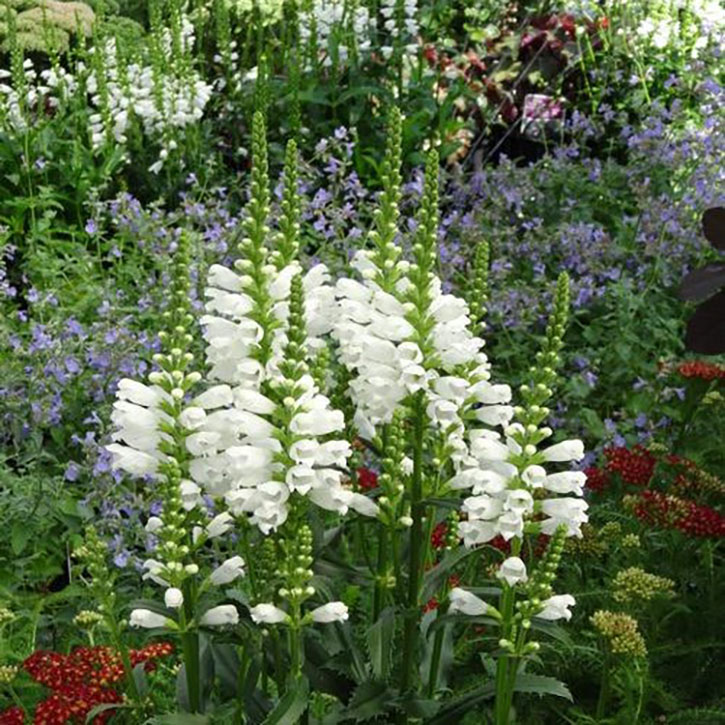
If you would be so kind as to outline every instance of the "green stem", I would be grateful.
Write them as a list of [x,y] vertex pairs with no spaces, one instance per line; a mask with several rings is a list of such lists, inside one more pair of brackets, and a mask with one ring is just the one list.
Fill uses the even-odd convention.
[[423,498],[423,453],[425,418],[424,400],[420,393],[415,396],[414,407],[414,426],[413,471],[410,494],[412,523],[410,536],[407,611],[404,633],[404,646],[401,682],[401,693],[410,689],[415,663],[416,638],[419,618],[419,597],[422,575],[423,519],[424,507],[421,502]]
[[199,659],[199,641],[198,632],[186,630],[187,622],[192,619],[192,615],[190,598],[185,596],[184,606],[179,611],[180,626],[182,631],[181,638],[189,704],[189,712],[198,714],[201,710]]
[[389,533],[385,524],[381,524],[380,528],[376,582],[374,594],[372,620],[373,622],[377,621],[383,608],[387,586],[388,548]]
[[605,654],[603,665],[598,702],[597,703],[596,714],[595,716],[597,721],[604,717],[609,697],[610,683],[610,659],[609,654]]
[[[435,696],[438,680],[438,674],[442,652],[445,633],[445,628],[441,626],[436,633],[429,674],[428,693],[429,699]],[[441,616],[441,611],[439,607],[437,617]]]
[[[503,653],[497,661],[496,682],[495,721],[496,725],[509,725],[509,715],[513,699],[513,690],[518,662],[508,653]],[[513,620],[515,600],[515,588],[505,584],[501,599],[501,623],[502,639],[510,641],[513,629]],[[518,556],[522,544],[521,540],[515,537],[512,541],[512,556]]]

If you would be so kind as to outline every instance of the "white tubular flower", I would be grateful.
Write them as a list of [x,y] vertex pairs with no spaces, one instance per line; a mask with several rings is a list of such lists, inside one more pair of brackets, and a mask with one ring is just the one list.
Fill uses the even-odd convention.
[[233,400],[233,396],[231,387],[227,385],[218,385],[210,388],[194,398],[193,404],[201,408],[208,410],[227,406],[232,404]]
[[131,447],[114,443],[105,447],[112,455],[112,468],[119,469],[136,476],[152,475],[156,473],[159,463],[159,459],[147,453]]
[[244,560],[239,556],[235,556],[225,561],[214,570],[209,577],[211,583],[216,586],[221,586],[227,584],[244,575]]
[[120,400],[126,400],[134,404],[148,408],[156,407],[162,401],[170,402],[170,396],[157,386],[148,386],[132,379],[124,378],[119,381],[117,388],[116,396]]
[[148,520],[144,528],[147,533],[153,533],[157,531],[163,527],[163,521],[159,517],[152,516]]
[[328,603],[314,609],[309,613],[315,623],[324,623],[343,622],[347,620],[349,616],[348,608],[343,602],[338,601]]
[[174,609],[181,607],[184,601],[184,596],[180,589],[173,587],[167,589],[164,595],[164,601],[167,608]]
[[546,534],[551,535],[559,525],[565,525],[567,529],[567,535],[581,537],[581,525],[589,520],[586,512],[588,505],[583,499],[565,497],[556,499],[546,499],[541,502],[541,511],[549,517],[541,523],[541,531]]
[[568,471],[547,475],[543,481],[543,487],[547,490],[556,493],[565,494],[572,493],[578,496],[583,496],[583,488],[586,482],[586,474],[581,471]]
[[142,568],[146,570],[142,577],[143,580],[149,579],[160,586],[168,587],[169,583],[161,576],[164,572],[164,565],[160,562],[154,559],[148,559],[143,562]]
[[203,615],[199,621],[200,625],[205,626],[210,626],[214,627],[239,624],[239,615],[237,609],[234,605],[220,605],[210,609]]
[[496,537],[498,533],[496,523],[488,521],[473,520],[475,521],[464,521],[459,524],[459,532],[463,538],[464,545],[468,548],[489,542]]
[[262,603],[250,608],[250,615],[254,623],[259,624],[277,624],[289,622],[289,615],[283,610],[269,603]]
[[526,582],[528,579],[526,567],[523,561],[518,557],[509,557],[502,563],[497,575],[498,578],[504,580],[510,586],[515,586],[516,584]]
[[448,613],[454,613],[459,612],[471,616],[481,616],[486,614],[488,607],[487,603],[475,595],[463,589],[456,587],[450,591]]
[[233,527],[233,517],[228,512],[224,512],[214,517],[207,525],[205,529],[206,534],[209,539],[217,538],[228,532]]
[[584,446],[581,440],[572,439],[563,441],[553,445],[541,451],[544,460],[550,462],[561,462],[580,461],[584,456]]
[[129,626],[136,628],[144,628],[148,629],[161,628],[166,628],[173,622],[163,615],[147,609],[136,609],[131,612],[129,622]]
[[543,609],[534,616],[544,620],[553,621],[560,619],[571,620],[572,614],[569,608],[576,604],[575,598],[568,593],[563,595],[555,595],[542,602]]

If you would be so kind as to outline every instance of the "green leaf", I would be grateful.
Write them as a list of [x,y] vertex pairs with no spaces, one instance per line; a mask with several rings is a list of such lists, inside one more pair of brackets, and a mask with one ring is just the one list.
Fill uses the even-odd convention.
[[491,681],[464,696],[447,702],[437,715],[429,721],[428,725],[457,725],[462,717],[474,710],[481,704],[495,695],[495,682]]
[[148,680],[146,676],[145,667],[145,663],[140,663],[134,667],[132,671],[132,675],[136,685],[138,692],[141,697],[145,697],[148,692]]
[[210,644],[210,649],[214,663],[214,670],[219,679],[220,685],[223,692],[231,699],[236,695],[238,678],[240,663],[235,648],[230,644]]
[[149,721],[149,725],[209,725],[210,721],[208,717],[204,715],[187,713],[173,713],[166,715],[156,717]]
[[264,721],[263,725],[296,725],[307,707],[308,700],[309,686],[307,679],[303,676],[294,686],[287,691],[274,709],[267,717]]
[[97,705],[87,714],[85,722],[87,725],[91,725],[97,716],[105,712],[108,712],[113,710],[126,709],[134,706],[130,704],[118,703],[107,703],[105,704]]
[[342,714],[344,719],[354,719],[359,722],[378,716],[386,711],[393,698],[394,693],[387,686],[384,682],[373,680],[368,680],[359,685],[356,689],[347,708]]
[[33,528],[29,526],[27,521],[16,521],[13,525],[11,531],[11,545],[13,552],[16,556],[20,555],[25,549],[33,533]]
[[572,696],[567,686],[562,682],[552,677],[545,676],[526,673],[518,673],[514,685],[514,691],[521,692],[535,693],[541,696],[546,694],[564,698],[573,703]]
[[389,674],[391,662],[391,647],[394,637],[395,626],[394,611],[393,607],[388,607],[381,614],[378,620],[367,631],[367,642],[373,674],[376,678],[385,680]]

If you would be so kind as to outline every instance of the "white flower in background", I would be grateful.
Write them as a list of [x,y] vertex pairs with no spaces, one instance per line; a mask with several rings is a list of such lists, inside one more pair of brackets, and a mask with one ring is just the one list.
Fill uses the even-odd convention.
[[163,615],[146,609],[136,609],[131,612],[129,623],[130,626],[136,628],[145,628],[149,629],[158,628],[162,628],[170,626],[173,622]]
[[173,587],[166,589],[164,596],[164,601],[167,608],[176,609],[182,606],[184,599],[183,594],[180,589]]
[[348,607],[342,602],[337,601],[328,603],[314,609],[309,613],[313,621],[317,623],[325,623],[342,622],[347,620],[349,616]]
[[572,614],[569,608],[576,604],[575,598],[568,593],[563,595],[555,595],[542,602],[543,609],[534,616],[542,619],[552,621],[560,619],[571,620]]
[[463,589],[456,587],[451,590],[449,594],[449,602],[448,613],[454,613],[459,612],[471,616],[481,616],[487,613],[488,607],[487,603],[482,600],[475,595]]
[[214,627],[218,626],[235,625],[239,623],[239,615],[237,609],[234,605],[219,605],[208,610],[201,618],[199,622],[201,626],[210,626]]
[[504,580],[510,586],[514,586],[519,583],[525,583],[528,579],[526,567],[523,561],[518,557],[509,557],[502,563],[497,575],[498,578]]
[[244,575],[244,560],[239,556],[234,556],[224,562],[213,571],[210,576],[210,582],[216,586],[221,586],[227,584]]
[[283,610],[271,604],[263,603],[250,608],[250,615],[253,621],[257,624],[277,624],[289,621],[289,615]]

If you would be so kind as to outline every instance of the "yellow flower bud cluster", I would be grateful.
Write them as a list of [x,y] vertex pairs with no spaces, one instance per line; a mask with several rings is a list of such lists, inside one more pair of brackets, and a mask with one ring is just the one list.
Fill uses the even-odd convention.
[[635,657],[646,657],[647,649],[644,639],[639,631],[637,621],[632,617],[623,613],[612,612],[607,610],[598,610],[590,618],[591,624],[606,641],[611,653]]
[[73,618],[73,623],[78,627],[82,629],[90,630],[102,621],[103,621],[103,615],[96,611],[88,610],[82,610]]
[[566,540],[564,546],[564,550],[567,554],[597,557],[606,553],[608,547],[606,541],[601,540],[600,536],[601,532],[597,532],[596,528],[590,524],[586,523],[581,526],[582,538],[571,537]]
[[621,523],[612,521],[603,525],[599,531],[599,537],[604,541],[616,541],[621,537],[622,531]]
[[613,595],[614,600],[621,603],[640,603],[647,602],[659,595],[673,596],[674,582],[667,578],[651,574],[638,567],[630,567],[617,573],[612,583]]
[[16,676],[18,672],[19,668],[13,665],[0,665],[0,684],[8,684],[12,682]]
[[641,544],[639,535],[632,533],[624,535],[621,540],[621,545],[623,549],[635,549],[640,548]]
[[13,620],[15,617],[14,613],[9,609],[4,607],[0,607],[0,626],[1,626]]

